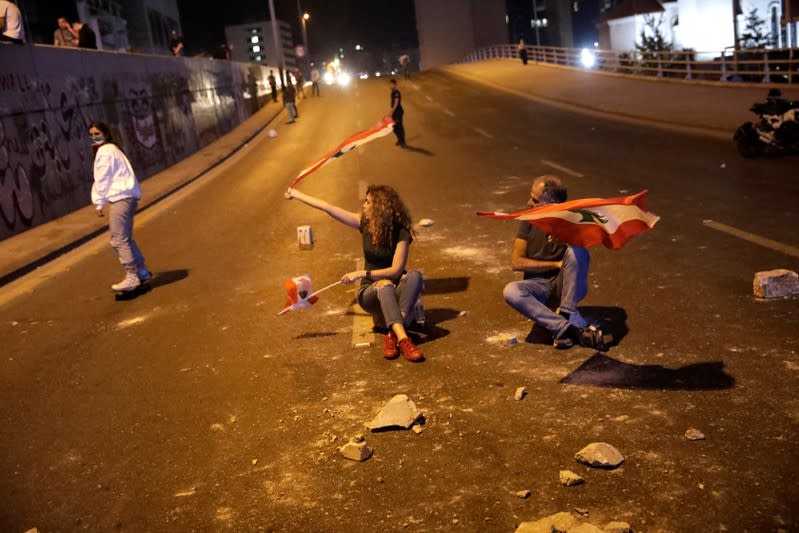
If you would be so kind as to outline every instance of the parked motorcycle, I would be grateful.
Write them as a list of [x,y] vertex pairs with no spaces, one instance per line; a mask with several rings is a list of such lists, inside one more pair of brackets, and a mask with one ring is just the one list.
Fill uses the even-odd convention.
[[799,102],[791,101],[784,99],[779,89],[770,89],[765,103],[754,103],[750,110],[760,118],[756,121],[743,123],[734,133],[733,140],[739,153],[744,157],[753,157],[767,153],[799,153],[799,115]]

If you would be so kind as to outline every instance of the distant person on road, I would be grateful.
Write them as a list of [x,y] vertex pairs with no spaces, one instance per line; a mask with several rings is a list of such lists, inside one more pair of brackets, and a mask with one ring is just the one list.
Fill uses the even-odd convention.
[[[521,221],[513,244],[511,262],[512,270],[523,273],[523,280],[508,283],[503,290],[504,299],[510,306],[548,331],[554,339],[553,345],[559,349],[569,349],[575,344],[601,350],[605,348],[605,337],[600,329],[588,324],[577,309],[577,304],[587,296],[590,256],[588,250],[562,243],[526,221]],[[565,202],[567,198],[567,190],[557,176],[546,175],[537,177],[533,182],[527,204],[532,208],[544,204]]]
[[115,291],[130,291],[152,278],[150,271],[146,268],[144,259],[138,246],[133,239],[134,218],[138,202],[141,196],[141,189],[130,162],[122,150],[114,143],[110,128],[104,122],[94,122],[87,128],[94,154],[94,163],[93,167],[94,181],[91,192],[91,199],[96,209],[97,216],[102,217],[104,208],[108,204],[110,243],[116,252],[120,262],[125,270],[125,278],[111,287]]
[[320,72],[318,68],[312,64],[312,68],[310,73],[312,84],[312,96],[320,96],[319,85],[320,76]]
[[517,47],[518,55],[521,60],[523,65],[528,65],[528,53],[526,45],[524,40],[525,39],[521,38]]
[[54,46],[61,47],[78,47],[78,39],[73,35],[70,24],[64,16],[57,19],[58,28],[54,32]]
[[404,54],[399,57],[399,63],[401,72],[404,79],[409,79],[410,77],[409,70],[409,66],[410,58],[408,54]]
[[357,295],[357,301],[365,311],[374,314],[381,312],[388,330],[384,339],[383,354],[386,359],[396,359],[400,354],[407,360],[413,362],[422,361],[424,357],[422,352],[407,335],[406,329],[414,320],[413,310],[422,288],[422,273],[416,270],[405,271],[413,236],[411,218],[408,210],[394,189],[384,185],[369,185],[360,212],[351,212],[294,189],[289,189],[285,194],[286,199],[297,199],[309,206],[321,210],[336,220],[360,232],[365,261],[364,270],[345,273],[340,280],[345,284],[360,283]]
[[98,49],[97,40],[97,36],[90,26],[81,22],[74,22],[72,25],[72,32],[78,41],[78,47],[85,49]]
[[[0,42],[6,42],[16,44],[24,44],[25,40],[25,35],[22,14],[18,7],[13,3],[7,0],[0,0]],[[7,70],[3,69],[4,73]]]
[[171,30],[170,44],[170,48],[174,56],[176,57],[184,55],[184,39],[182,35],[179,35],[175,29]]
[[270,87],[271,96],[273,102],[277,102],[278,100],[277,85],[273,70],[270,69],[268,78],[268,83]]
[[402,100],[401,93],[397,87],[397,83],[396,79],[390,79],[391,93],[391,116],[395,123],[393,130],[397,138],[397,142],[395,144],[401,147],[406,147],[405,134],[403,123],[404,111],[401,100]]
[[289,115],[289,119],[286,124],[291,124],[295,122],[298,117],[295,101],[295,97],[296,95],[294,85],[290,81],[283,86],[283,103]]
[[304,88],[304,80],[300,69],[296,69],[294,72],[295,87],[297,99],[305,99]]

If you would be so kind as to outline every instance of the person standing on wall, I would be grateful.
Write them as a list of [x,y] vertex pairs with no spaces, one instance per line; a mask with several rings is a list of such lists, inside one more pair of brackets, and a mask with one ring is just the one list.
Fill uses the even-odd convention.
[[141,194],[141,189],[130,162],[122,150],[114,143],[110,128],[107,124],[98,121],[91,124],[88,131],[94,154],[93,174],[94,178],[91,194],[92,203],[95,205],[97,216],[102,217],[104,208],[108,204],[110,243],[116,252],[120,262],[125,270],[125,277],[122,281],[111,286],[113,291],[131,291],[152,278],[150,271],[146,268],[144,259],[140,250],[133,238],[134,217]]
[[61,17],[57,19],[58,28],[54,32],[54,46],[61,47],[77,47],[78,42],[71,30],[71,25],[65,17]]
[[25,38],[22,15],[18,7],[13,3],[7,0],[0,0],[0,42],[6,42],[16,44],[24,44]]
[[184,54],[184,39],[182,35],[179,35],[175,29],[171,30],[170,44],[170,48],[172,52],[174,57],[183,56]]
[[97,36],[91,27],[81,22],[74,22],[72,25],[72,34],[77,39],[79,48],[88,49],[98,49],[97,40]]
[[396,146],[406,147],[405,134],[403,123],[404,110],[401,101],[401,93],[397,87],[397,83],[396,79],[390,79],[391,89],[391,116],[395,123],[393,130],[397,138]]

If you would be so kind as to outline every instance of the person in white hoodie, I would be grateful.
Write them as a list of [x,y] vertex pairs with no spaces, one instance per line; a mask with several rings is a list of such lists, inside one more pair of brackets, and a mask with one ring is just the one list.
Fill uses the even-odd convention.
[[150,271],[146,268],[144,259],[138,246],[132,237],[135,213],[141,194],[141,189],[130,162],[122,150],[114,143],[109,126],[102,122],[94,122],[87,128],[94,153],[94,181],[91,193],[91,198],[98,216],[102,217],[104,208],[108,204],[110,243],[116,252],[122,265],[126,272],[125,279],[111,286],[113,291],[131,291],[152,278]]

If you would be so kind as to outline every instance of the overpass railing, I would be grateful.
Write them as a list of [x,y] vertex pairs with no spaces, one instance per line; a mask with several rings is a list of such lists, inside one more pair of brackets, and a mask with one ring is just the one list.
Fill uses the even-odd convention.
[[[699,52],[691,50],[669,51],[625,51],[539,46],[527,46],[528,57],[531,62],[545,63],[617,73],[666,78],[728,82],[773,83],[799,83],[799,49],[793,48],[747,49],[735,50],[731,47],[715,52]],[[518,58],[517,44],[503,44],[480,48],[467,56],[460,62],[472,62],[495,58]]]

